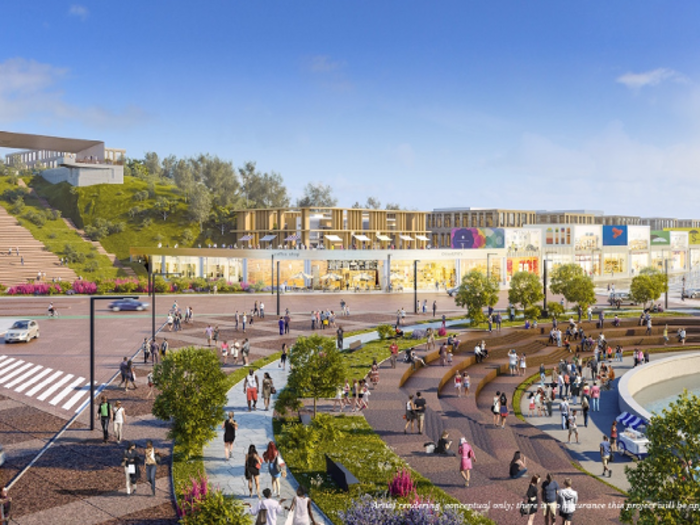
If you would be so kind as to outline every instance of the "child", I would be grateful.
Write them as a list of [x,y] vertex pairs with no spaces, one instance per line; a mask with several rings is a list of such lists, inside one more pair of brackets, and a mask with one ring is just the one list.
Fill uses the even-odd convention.
[[533,418],[535,411],[535,394],[534,392],[530,392],[529,399],[529,416]]
[[223,361],[223,364],[226,366],[229,353],[229,348],[228,341],[224,341],[222,344],[221,349]]
[[447,362],[448,366],[453,364],[453,353],[450,351],[448,351],[447,356]]
[[457,372],[454,379],[455,389],[456,387],[458,397],[461,397],[462,393],[462,377],[460,373],[461,372]]

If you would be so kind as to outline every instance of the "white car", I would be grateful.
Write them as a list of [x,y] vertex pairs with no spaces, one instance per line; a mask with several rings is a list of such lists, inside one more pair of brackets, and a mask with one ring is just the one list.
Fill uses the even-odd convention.
[[33,339],[39,338],[39,326],[36,320],[24,319],[16,321],[6,333],[4,337],[5,343],[20,342],[28,342]]
[[2,466],[4,464],[5,460],[5,453],[3,448],[1,444],[0,446],[0,466]]

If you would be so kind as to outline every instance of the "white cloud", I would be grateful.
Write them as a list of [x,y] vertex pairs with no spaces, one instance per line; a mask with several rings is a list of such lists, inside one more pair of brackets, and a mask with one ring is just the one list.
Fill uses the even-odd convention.
[[328,55],[316,55],[307,60],[307,68],[314,73],[326,73],[336,71],[342,68],[346,64],[341,61],[333,61]]
[[87,8],[81,5],[75,4],[70,7],[69,11],[69,15],[79,18],[84,21],[88,18],[89,12]]
[[655,86],[666,80],[683,81],[684,79],[683,75],[671,69],[665,68],[658,68],[653,70],[640,73],[635,73],[629,72],[617,77],[616,82],[620,83],[631,89],[639,89],[646,86]]
[[139,107],[128,107],[121,111],[113,111],[100,106],[76,106],[66,102],[63,93],[58,87],[68,74],[67,69],[20,58],[13,58],[0,63],[0,124],[35,120],[41,122],[42,126],[68,122],[78,122],[93,128],[128,127],[142,122],[149,116]]

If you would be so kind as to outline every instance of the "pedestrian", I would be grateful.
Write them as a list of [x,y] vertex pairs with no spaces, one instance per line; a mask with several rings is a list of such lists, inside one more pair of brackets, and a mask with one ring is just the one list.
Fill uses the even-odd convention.
[[103,443],[106,443],[108,441],[109,433],[109,424],[111,420],[112,416],[112,408],[111,404],[107,400],[106,395],[101,395],[101,402],[98,408],[96,417],[100,419],[101,424],[103,432]]
[[150,341],[150,352],[151,360],[152,364],[156,364],[160,362],[159,347],[159,346],[155,338]]
[[280,362],[278,366],[282,368],[284,372],[285,369],[286,371],[286,364],[288,353],[287,348],[287,344],[283,343],[282,347],[282,351],[280,359]]
[[259,315],[258,305],[258,301],[255,301],[254,303],[254,307],[252,313],[253,316],[258,315]]
[[539,475],[535,474],[531,478],[525,497],[525,503],[522,505],[521,514],[529,516],[528,519],[528,525],[532,525],[538,508],[538,486],[540,479]]
[[572,489],[572,483],[571,478],[566,478],[564,481],[564,488],[559,495],[559,502],[560,514],[563,519],[562,525],[571,525],[578,501],[578,493]]
[[140,476],[140,457],[136,449],[136,444],[133,442],[127,442],[122,461],[122,465],[124,469],[126,480],[126,491],[127,495],[131,495],[132,492],[136,494],[137,488],[137,482]]
[[458,370],[455,374],[454,381],[455,389],[456,387],[457,396],[460,397],[462,396],[462,376],[461,374]]
[[147,440],[144,457],[144,461],[146,469],[146,477],[151,486],[152,492],[152,496],[156,496],[156,478],[157,466],[160,462],[161,455],[154,447],[151,440]]
[[458,452],[460,459],[460,475],[464,478],[466,487],[469,487],[470,479],[470,472],[476,459],[473,449],[467,442],[466,438],[462,437],[460,440],[460,444],[458,448]]
[[591,411],[600,411],[600,397],[601,393],[600,388],[597,383],[595,380],[591,389]]
[[572,433],[575,434],[576,440],[576,444],[580,443],[579,442],[579,437],[576,418],[577,418],[577,411],[575,408],[568,417],[568,443],[570,443]]
[[260,301],[259,310],[259,316],[260,318],[264,318],[265,316],[264,308],[264,304],[261,302]]
[[229,354],[229,344],[227,340],[225,340],[224,342],[223,340],[221,347],[221,351],[223,363],[224,367],[227,363],[227,362]]
[[147,363],[150,356],[150,345],[147,337],[144,337],[142,344],[140,349],[143,354],[144,360],[144,364],[146,364]]
[[567,430],[569,425],[569,415],[570,409],[567,397],[563,396],[560,406],[561,420],[562,430]]
[[238,331],[240,318],[238,310],[236,310],[234,316],[234,330],[237,331]]
[[499,399],[499,406],[501,421],[501,428],[505,428],[506,419],[508,415],[508,405],[507,398],[505,392],[502,392]]
[[135,368],[131,360],[128,360],[127,365],[127,379],[125,387],[125,391],[128,390],[128,385],[130,381],[134,390],[138,388],[135,383],[136,377],[135,372]]
[[344,330],[342,326],[339,326],[336,332],[337,338],[337,347],[339,350],[343,350],[344,342]]
[[212,334],[212,339],[214,343],[215,348],[218,348],[218,342],[219,338],[220,330],[218,326],[216,326],[213,331]]
[[0,490],[0,525],[9,525],[11,517],[12,505],[12,499],[9,495],[7,487],[3,486]]
[[396,363],[399,347],[398,349],[398,345],[395,340],[394,340],[390,346],[389,348],[390,352],[390,364],[392,369],[396,369]]
[[669,340],[668,333],[668,324],[666,324],[663,333],[664,345],[668,345],[667,344]]
[[466,371],[462,373],[462,386],[464,393],[464,397],[468,397],[469,392],[470,388],[470,377],[469,375]]
[[233,360],[233,364],[234,366],[238,364],[239,355],[240,351],[240,345],[237,339],[236,339],[230,348],[230,354]]
[[[614,421],[612,423],[610,436],[610,440],[611,452],[617,452],[617,440],[618,436],[617,423],[618,422]],[[615,457],[611,454],[611,461],[612,463]]]
[[493,399],[491,411],[492,411],[493,417],[494,426],[499,427],[498,423],[500,418],[500,391],[497,391]]
[[169,344],[167,338],[164,338],[163,341],[160,346],[160,356],[163,360],[166,356],[169,348]]
[[296,496],[294,497],[290,506],[287,510],[292,514],[292,517],[290,525],[316,525],[316,522],[312,512],[312,507],[310,498],[306,495],[304,487],[300,485],[297,489]]
[[421,435],[423,433],[425,416],[426,408],[426,400],[422,396],[421,392],[416,392],[416,398],[414,402],[415,410],[417,418],[418,426],[418,431]]
[[[256,449],[255,445],[251,444],[249,447],[248,452],[245,456],[244,463],[244,476],[247,481],[248,479],[248,485],[250,497],[253,497],[253,482],[255,485],[256,492],[259,498],[261,498],[260,491],[259,476],[261,467],[263,462]],[[269,489],[264,489],[269,493],[270,493]]]
[[251,402],[252,404],[252,410],[256,410],[257,401],[258,397],[260,383],[258,379],[258,376],[254,374],[254,370],[251,368],[248,375],[244,380],[243,391],[246,396],[248,407],[248,411],[251,412]]
[[437,302],[435,301],[433,301],[432,307],[433,317],[437,316],[436,315],[437,306]]
[[600,444],[600,453],[603,466],[603,472],[601,476],[604,477],[607,471],[609,477],[611,478],[612,472],[608,465],[611,457],[611,448],[608,435],[603,436],[603,440]]
[[284,317],[284,334],[289,334],[290,332],[290,326],[291,318],[288,309]]
[[168,329],[171,333],[173,328],[174,322],[174,318],[172,312],[170,313],[168,313],[167,320]]
[[250,344],[248,338],[246,338],[243,342],[241,349],[241,355],[243,362],[243,366],[248,366],[250,349]]
[[379,367],[377,362],[375,358],[372,363],[369,375],[372,386],[372,388],[376,389],[380,376],[379,371]]
[[414,402],[413,403],[414,397],[411,393],[406,404],[406,408],[404,418],[406,421],[404,432],[406,434],[408,429],[409,423],[411,427],[411,432],[414,432],[415,422],[417,418]]
[[227,418],[222,425],[222,429],[224,430],[225,458],[228,462],[232,453],[234,444],[236,437],[236,432],[238,428],[238,424],[234,418],[234,412],[230,411]]
[[510,349],[508,353],[509,363],[509,372],[512,377],[517,374],[518,357],[517,353],[514,349]]
[[[267,488],[263,490],[263,499],[258,493],[258,497],[262,499],[257,504],[254,510],[251,511],[253,515],[257,516],[255,523],[261,523],[267,525],[277,525],[277,515],[283,511],[283,508],[280,503],[286,500],[282,499],[278,502],[272,498],[272,492]],[[261,518],[262,515],[265,519]]]
[[245,334],[246,331],[247,317],[247,315],[244,310],[241,318],[241,322],[242,330]]
[[518,449],[514,454],[509,466],[509,475],[511,479],[516,479],[524,476],[527,472],[526,458]]
[[559,490],[559,485],[553,478],[552,474],[548,473],[544,482],[542,483],[541,490],[542,501],[541,506],[543,508],[545,525],[555,525],[556,521]]
[[263,454],[263,459],[268,465],[268,470],[271,476],[271,480],[272,490],[277,492],[276,493],[277,498],[281,496],[281,492],[280,479],[283,474],[287,475],[284,469],[285,465],[273,441],[269,441],[266,451]]
[[213,329],[211,325],[208,325],[204,332],[205,337],[207,342],[207,344],[210,348],[213,334]]
[[284,335],[284,317],[281,316],[278,321],[279,335],[282,336]]
[[128,386],[128,357],[124,355],[123,360],[120,364],[119,368],[121,379],[121,381],[118,388],[125,384]]
[[588,400],[588,396],[583,396],[581,401],[581,405],[584,419],[584,427],[588,428],[587,427],[588,419],[588,414],[590,406]]
[[121,401],[116,401],[113,414],[113,420],[115,436],[117,440],[117,443],[121,443],[123,435],[123,426],[126,421],[126,415],[125,410],[122,406]]
[[268,411],[271,397],[272,394],[276,392],[272,379],[268,372],[264,372],[264,377],[262,383],[262,391],[265,408],[265,411]]
[[520,357],[520,366],[519,375],[521,376],[525,376],[527,367],[526,360],[526,354],[522,353]]

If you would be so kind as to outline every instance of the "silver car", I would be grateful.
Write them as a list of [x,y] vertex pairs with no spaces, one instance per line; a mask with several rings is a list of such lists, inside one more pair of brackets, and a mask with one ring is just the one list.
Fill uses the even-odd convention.
[[4,337],[5,343],[20,342],[28,342],[33,339],[39,338],[39,326],[36,320],[24,319],[16,321],[6,333]]
[[4,464],[5,460],[5,453],[3,448],[1,444],[0,446],[0,466],[2,466]]

